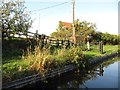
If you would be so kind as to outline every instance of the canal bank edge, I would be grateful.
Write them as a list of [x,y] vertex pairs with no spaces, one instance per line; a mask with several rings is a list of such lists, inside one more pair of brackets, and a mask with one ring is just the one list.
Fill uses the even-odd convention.
[[89,59],[90,63],[89,61],[90,65],[91,65],[101,62],[102,62],[109,59],[114,57],[118,55],[118,52],[114,52],[114,53],[107,55],[97,57],[93,59]]
[[[20,79],[15,80],[7,83],[4,83],[2,86],[3,89],[7,89],[20,88],[30,84],[35,83],[41,80],[44,80],[48,78],[52,78],[58,75],[62,75],[60,74],[65,73],[67,72],[75,69],[79,67],[75,65],[66,65],[68,66],[63,66],[65,67],[55,69],[44,75],[44,77],[40,77],[40,75],[38,74],[33,75]],[[112,58],[118,55],[118,52],[115,52],[111,54],[98,57],[95,58],[91,60],[92,59],[89,59],[90,63],[89,61],[90,65],[93,65],[97,63],[102,62],[109,59],[110,58]]]

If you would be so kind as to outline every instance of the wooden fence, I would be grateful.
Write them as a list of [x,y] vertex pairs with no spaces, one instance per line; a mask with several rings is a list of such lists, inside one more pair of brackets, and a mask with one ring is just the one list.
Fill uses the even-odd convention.
[[15,38],[24,39],[22,38],[27,39],[29,39],[27,40],[31,39],[35,40],[40,43],[43,45],[41,46],[52,45],[58,47],[62,47],[69,48],[69,47],[74,45],[74,43],[69,40],[60,40],[53,37],[48,36],[43,34],[41,35],[36,33],[28,32],[27,33],[27,34],[20,33],[16,33],[13,37],[12,35],[11,38]]

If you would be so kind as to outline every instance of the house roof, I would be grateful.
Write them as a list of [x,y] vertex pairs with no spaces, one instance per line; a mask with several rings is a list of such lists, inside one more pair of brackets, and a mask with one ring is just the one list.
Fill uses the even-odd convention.
[[72,24],[73,23],[66,22],[62,22],[61,20],[62,25],[67,28],[70,28]]

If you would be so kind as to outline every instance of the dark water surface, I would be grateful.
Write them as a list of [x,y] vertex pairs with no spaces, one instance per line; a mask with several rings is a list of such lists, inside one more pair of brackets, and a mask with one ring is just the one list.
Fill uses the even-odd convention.
[[33,84],[29,86],[26,87],[33,88],[37,88],[43,90],[49,90],[47,89],[53,90],[49,88],[60,89],[64,89],[66,90],[70,88],[82,89],[83,88],[87,89],[92,88],[118,88],[118,62],[119,62],[118,59],[119,58],[115,58],[110,60],[104,62],[104,63],[96,65],[97,66],[92,66],[92,67],[88,69],[90,70],[84,70],[82,73],[79,69],[72,71],[69,72],[60,76],[56,76],[54,79],[50,79],[43,82],[39,82],[35,84]]

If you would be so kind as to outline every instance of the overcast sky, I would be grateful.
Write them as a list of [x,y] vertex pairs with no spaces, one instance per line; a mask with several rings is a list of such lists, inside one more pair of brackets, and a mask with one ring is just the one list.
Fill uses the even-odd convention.
[[[72,9],[71,0],[25,0],[25,6],[26,6],[28,11],[32,11],[31,16],[34,22],[30,31],[35,32],[37,30],[39,30],[39,33],[42,34],[46,34],[48,35],[53,32],[57,30],[56,29],[60,20],[66,22],[72,22]],[[113,34],[118,34],[118,1],[120,0],[75,0],[75,19],[79,19],[81,21],[86,21],[94,23],[96,23],[97,27],[97,31],[106,32]],[[56,5],[59,5],[60,6],[58,6],[46,9],[43,9],[49,7]],[[60,4],[63,3],[65,4],[60,5],[58,4]],[[69,2],[68,3],[64,3],[65,2]],[[38,11],[33,11],[36,10]],[[41,10],[42,9],[44,10]]]

